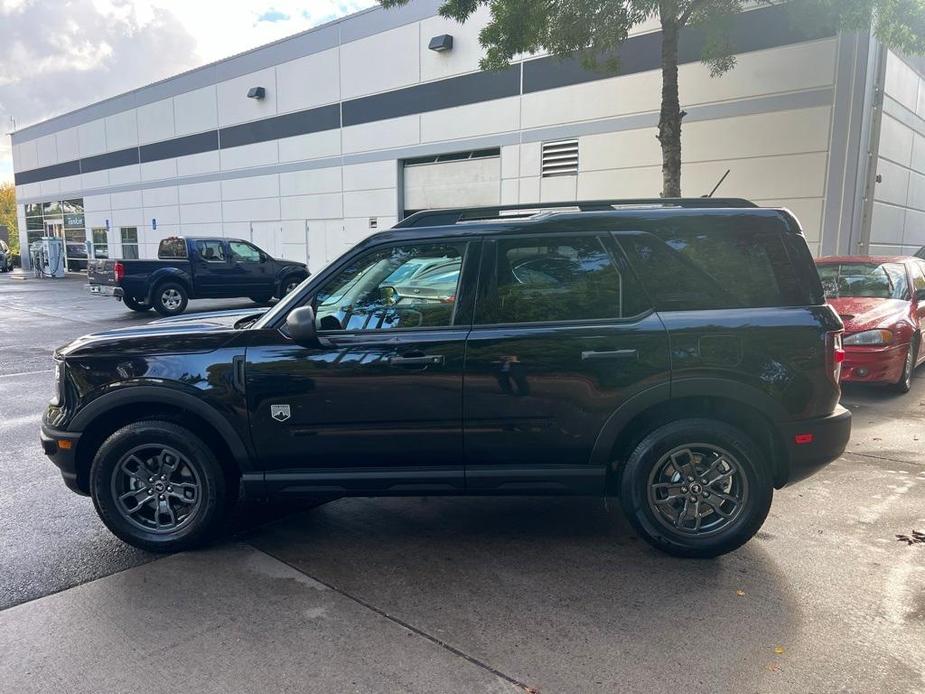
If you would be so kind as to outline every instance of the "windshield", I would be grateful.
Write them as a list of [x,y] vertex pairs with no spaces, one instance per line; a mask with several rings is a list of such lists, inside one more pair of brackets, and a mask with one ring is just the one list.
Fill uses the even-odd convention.
[[908,286],[904,267],[897,263],[878,264],[874,263],[837,263],[818,266],[818,271],[827,299],[833,299],[849,297],[861,298],[908,299]]

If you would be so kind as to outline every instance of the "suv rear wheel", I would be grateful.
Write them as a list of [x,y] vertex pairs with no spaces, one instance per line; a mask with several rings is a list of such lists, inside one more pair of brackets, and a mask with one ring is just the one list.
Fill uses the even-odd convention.
[[667,424],[650,433],[634,450],[624,468],[621,485],[621,502],[629,520],[644,539],[654,546],[673,555],[687,557],[713,557],[732,551],[746,542],[758,531],[768,514],[773,494],[773,486],[764,461],[754,443],[741,431],[722,422],[704,419],[689,419]]
[[190,431],[171,422],[151,420],[129,424],[113,433],[101,446],[91,467],[90,481],[91,495],[98,514],[110,531],[127,543],[149,551],[166,552],[183,550],[204,543],[213,536],[223,520],[227,499],[224,473],[214,454],[204,442]]
[[188,294],[186,289],[183,285],[176,282],[165,282],[157,287],[153,296],[153,303],[154,309],[161,315],[167,317],[182,314],[188,303]]

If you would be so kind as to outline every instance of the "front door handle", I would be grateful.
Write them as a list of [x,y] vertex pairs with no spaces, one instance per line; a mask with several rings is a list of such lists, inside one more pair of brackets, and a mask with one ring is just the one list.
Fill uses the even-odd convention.
[[581,354],[581,360],[603,360],[630,359],[634,360],[638,358],[638,350],[634,349],[622,349],[624,350],[602,351],[583,351]]
[[388,364],[396,366],[418,366],[441,365],[445,363],[445,355],[416,355],[414,356],[395,356],[389,357]]

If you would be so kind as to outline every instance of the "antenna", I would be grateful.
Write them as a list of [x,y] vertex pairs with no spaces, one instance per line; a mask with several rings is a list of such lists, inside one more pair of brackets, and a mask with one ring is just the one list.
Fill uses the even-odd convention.
[[725,180],[731,172],[731,169],[727,169],[725,173],[720,179],[716,185],[711,192],[703,197],[708,198],[712,198],[715,193]]

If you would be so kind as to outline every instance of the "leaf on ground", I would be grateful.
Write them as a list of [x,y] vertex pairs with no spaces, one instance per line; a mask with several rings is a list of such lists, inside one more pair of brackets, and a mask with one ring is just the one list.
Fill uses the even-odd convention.
[[785,650],[783,646],[777,645],[779,646],[775,646],[774,651],[775,654],[780,655],[784,654]]
[[736,595],[740,597],[741,597],[746,595],[745,591],[741,590],[736,590]]
[[909,546],[917,544],[925,544],[925,534],[916,530],[912,530],[911,536],[902,534],[896,534],[897,541],[904,542]]

